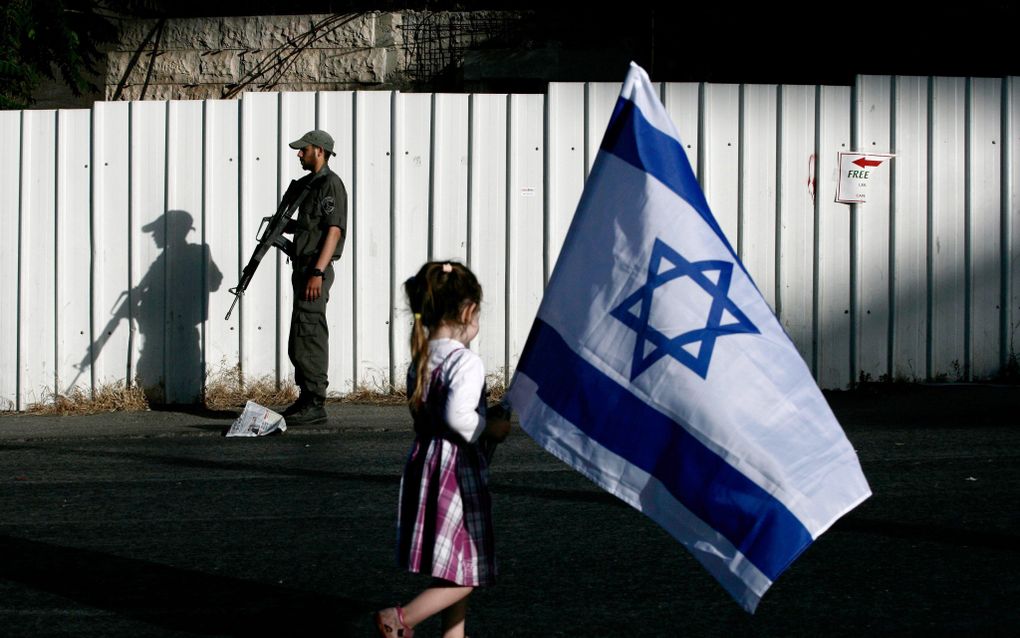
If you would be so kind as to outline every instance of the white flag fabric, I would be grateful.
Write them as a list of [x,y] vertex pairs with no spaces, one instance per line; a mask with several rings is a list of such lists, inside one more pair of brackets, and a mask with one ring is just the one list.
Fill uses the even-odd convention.
[[691,168],[675,128],[642,68],[632,64],[507,395],[525,430],[548,451],[657,522],[683,544],[744,608],[752,613],[771,583],[827,528],[871,494],[856,454],[800,355],[756,287],[713,216]]

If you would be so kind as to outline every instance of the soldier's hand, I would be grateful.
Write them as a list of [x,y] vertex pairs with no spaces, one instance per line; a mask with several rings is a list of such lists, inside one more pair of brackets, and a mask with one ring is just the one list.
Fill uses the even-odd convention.
[[312,276],[307,279],[305,294],[305,301],[316,301],[321,295],[322,290],[323,278],[319,276]]

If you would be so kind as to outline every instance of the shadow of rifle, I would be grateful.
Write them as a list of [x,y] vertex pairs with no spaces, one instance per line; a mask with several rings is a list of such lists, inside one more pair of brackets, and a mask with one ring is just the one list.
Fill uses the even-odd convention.
[[97,338],[87,349],[81,361],[72,366],[79,371],[67,388],[74,388],[84,371],[93,365],[96,359],[122,320],[132,321],[132,315],[130,311],[133,306],[138,306],[139,292],[138,288],[121,291],[111,310],[112,316]]

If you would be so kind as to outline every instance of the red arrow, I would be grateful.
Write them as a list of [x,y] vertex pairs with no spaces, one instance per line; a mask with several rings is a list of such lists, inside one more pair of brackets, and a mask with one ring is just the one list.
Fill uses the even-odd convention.
[[851,162],[854,164],[859,166],[863,168],[879,166],[883,162],[880,160],[869,160],[863,157]]

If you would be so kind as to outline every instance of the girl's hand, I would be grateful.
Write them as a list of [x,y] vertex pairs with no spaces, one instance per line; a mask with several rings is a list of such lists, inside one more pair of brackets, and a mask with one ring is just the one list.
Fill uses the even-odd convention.
[[509,434],[511,429],[511,424],[509,419],[498,417],[494,418],[488,417],[486,420],[486,426],[484,432],[484,436],[497,442],[503,442]]
[[495,404],[486,408],[486,426],[484,432],[485,436],[498,442],[502,442],[509,435],[511,428],[510,418],[512,414],[501,405]]

